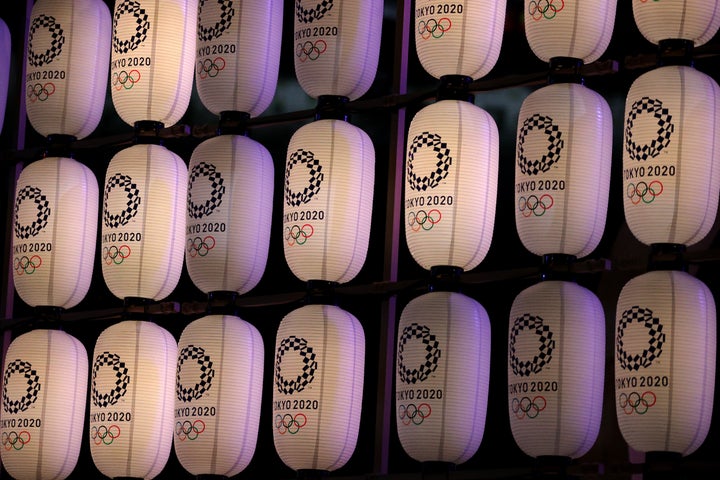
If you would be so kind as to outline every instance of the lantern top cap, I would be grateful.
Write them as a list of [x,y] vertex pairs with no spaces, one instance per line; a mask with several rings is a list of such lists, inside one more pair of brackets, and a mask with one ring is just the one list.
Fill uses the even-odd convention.
[[326,119],[334,119],[346,121],[349,121],[348,107],[349,98],[345,96],[335,95],[320,95],[317,100],[317,104],[315,110],[315,120]]

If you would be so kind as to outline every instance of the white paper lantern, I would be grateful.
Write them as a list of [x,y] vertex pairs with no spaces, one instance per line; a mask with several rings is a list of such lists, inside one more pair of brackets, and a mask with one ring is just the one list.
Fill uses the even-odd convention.
[[264,352],[262,337],[255,327],[236,316],[211,315],[193,321],[184,328],[178,344],[175,409],[174,450],[182,466],[193,475],[216,475],[231,477],[243,471],[251,460],[255,451],[261,407]]
[[6,23],[0,17],[0,132],[2,132],[9,86],[9,77],[11,52],[11,36]]
[[527,39],[534,54],[540,59],[547,62],[556,57],[568,57],[581,60],[586,64],[595,61],[605,52],[612,36],[614,26],[617,0],[600,0],[588,2],[557,0],[525,0],[524,22]]
[[103,278],[110,291],[118,298],[137,297],[156,300],[160,300],[168,296],[178,284],[183,265],[185,238],[185,214],[187,198],[187,168],[181,158],[164,147],[158,145],[138,144],[118,152],[108,164],[104,185],[101,238],[101,254]]
[[555,83],[536,90],[526,98],[520,109],[517,130],[515,177],[515,222],[518,233],[525,248],[537,255],[564,254],[582,257],[591,253],[597,246],[603,234],[607,215],[612,154],[612,118],[609,106],[602,96],[580,84],[568,83]]
[[382,30],[383,8],[383,0],[367,0],[360,2],[353,0],[295,0],[294,34],[294,62],[295,72],[300,85],[309,96],[316,98],[322,95],[344,96],[352,100],[359,98],[369,90],[375,77],[378,64]]
[[16,186],[14,216],[14,230],[12,251],[13,265],[13,280],[17,293],[24,302],[31,306],[48,306],[70,308],[78,304],[87,294],[92,278],[95,255],[99,198],[97,178],[89,168],[70,158],[48,157],[31,163],[21,172]]
[[37,0],[32,9],[27,44],[25,87],[27,116],[34,129],[44,136],[56,134],[69,135],[79,139],[88,136],[97,126],[103,113],[108,79],[108,66],[110,57],[111,21],[109,9],[102,0]]
[[185,260],[189,274],[194,284],[203,292],[224,291],[248,292],[258,284],[265,270],[269,247],[274,185],[274,170],[273,159],[265,147],[250,138],[237,135],[221,135],[203,142],[196,147],[190,160],[189,171]]
[[508,410],[513,437],[517,445],[528,455],[536,458],[546,456],[577,458],[585,454],[596,441],[602,417],[605,352],[605,318],[602,304],[591,291],[573,282],[548,280],[526,288],[514,300],[510,313],[508,357]]
[[628,93],[625,108],[623,175],[624,212],[629,228],[639,241],[648,245],[655,243],[674,243],[688,246],[700,241],[708,234],[716,219],[720,186],[720,131],[717,127],[720,117],[717,105],[720,95],[720,86],[709,76],[688,66],[667,66],[654,69],[640,76],[633,84]]
[[93,462],[102,474],[110,478],[125,477],[151,479],[158,475],[166,465],[172,444],[174,421],[173,416],[177,345],[172,335],[160,326],[148,321],[124,320],[105,329],[97,339],[93,355],[90,392],[89,430],[88,435]]
[[483,77],[494,67],[498,59],[501,47],[505,22],[506,0],[499,0],[492,2],[480,2],[469,0],[454,1],[416,0],[415,5],[415,44],[418,57],[425,71],[437,79],[447,75],[460,75],[476,79]]
[[270,105],[275,93],[280,62],[283,6],[281,0],[249,1],[216,0],[199,0],[197,51],[195,66],[195,78],[198,94],[203,104],[213,113],[218,115],[223,111],[241,111],[257,117]]
[[402,312],[398,326],[397,363],[395,378],[395,411],[398,436],[405,452],[418,462],[447,462],[459,465],[471,458],[479,448],[483,437],[487,410],[490,362],[490,322],[486,310],[473,299],[460,293],[436,291],[424,294],[410,301]]
[[442,100],[422,108],[414,117],[408,130],[404,197],[405,211],[405,237],[412,256],[419,265],[428,270],[434,266],[446,265],[459,267],[466,271],[473,269],[483,260],[489,249],[493,234],[497,192],[499,153],[499,136],[495,121],[486,111],[467,101],[455,100]]
[[630,447],[641,452],[673,452],[688,456],[704,442],[709,430],[712,416],[715,378],[716,336],[716,310],[712,292],[701,281],[682,271],[652,271],[633,278],[623,288],[618,299],[615,329],[615,403],[618,422],[623,437]]
[[0,451],[4,468],[15,480],[63,479],[69,476],[77,464],[83,435],[88,379],[88,357],[86,349],[79,340],[59,330],[36,329],[15,338],[10,344],[6,353],[3,371],[2,412],[1,434],[3,447]]
[[362,129],[342,120],[323,119],[304,125],[290,139],[285,170],[283,224],[284,252],[286,260],[294,275],[303,281],[316,280],[344,283],[352,280],[363,266],[367,253],[372,211],[374,180],[375,153],[372,141]]
[[155,121],[169,127],[178,122],[188,107],[192,90],[195,58],[198,0],[116,0],[113,19],[112,48],[110,70],[110,84],[113,104],[120,117],[131,126],[140,121]]
[[273,438],[276,450],[282,461],[293,470],[316,470],[333,471],[343,466],[354,452],[358,436],[363,392],[365,348],[365,338],[362,326],[353,315],[336,306],[311,304],[301,307],[289,313],[280,323],[276,336],[272,405]]
[[670,39],[681,39],[693,41],[695,46],[699,46],[709,41],[716,33],[720,27],[720,0],[670,1],[643,0],[633,0],[632,5],[634,19],[642,35],[650,42],[656,44],[663,40]]

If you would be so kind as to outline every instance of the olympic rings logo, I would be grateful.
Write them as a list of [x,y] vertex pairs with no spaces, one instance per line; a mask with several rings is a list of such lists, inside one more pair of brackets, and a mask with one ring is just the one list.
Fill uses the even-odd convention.
[[187,252],[190,256],[190,257],[194,258],[198,255],[202,257],[206,256],[215,246],[216,242],[213,236],[209,235],[203,238],[199,237],[195,237],[194,239],[187,239]]
[[203,433],[206,427],[205,423],[202,420],[198,419],[193,422],[186,420],[182,422],[176,422],[175,429],[175,433],[180,440],[180,441],[191,440],[191,441],[197,439],[200,434]]
[[529,2],[528,8],[528,12],[533,19],[533,20],[537,21],[543,18],[550,20],[554,18],[565,6],[564,0],[533,0]]
[[27,85],[26,95],[30,102],[34,103],[38,101],[43,102],[47,100],[51,95],[55,93],[56,88],[52,82],[48,82],[43,85],[39,83],[32,85]]
[[442,215],[438,209],[433,209],[428,212],[424,210],[420,210],[417,212],[408,212],[408,223],[412,231],[415,232],[419,231],[421,228],[426,231],[431,230],[435,225],[441,221]]
[[298,433],[300,429],[304,427],[307,423],[307,419],[306,415],[302,413],[298,413],[294,416],[291,414],[287,413],[283,415],[277,414],[274,420],[274,425],[278,432],[282,435],[289,433],[293,435]]
[[224,70],[226,63],[223,57],[217,57],[213,60],[208,58],[198,62],[197,69],[197,74],[199,75],[200,79],[213,78],[219,75],[220,71]]
[[312,61],[317,60],[321,54],[323,54],[327,49],[327,44],[324,40],[320,39],[314,42],[308,41],[296,44],[295,55],[299,58],[300,62],[304,62],[308,59]]
[[26,444],[30,442],[31,437],[29,432],[25,430],[18,433],[14,431],[2,433],[2,444],[5,450],[8,451],[12,449],[21,450]]
[[92,440],[95,445],[103,444],[108,445],[112,444],[114,440],[120,436],[120,427],[117,425],[112,425],[108,427],[102,425],[98,427],[95,426],[91,427],[90,434]]
[[34,273],[36,269],[42,265],[42,261],[41,257],[37,255],[34,255],[30,257],[25,256],[19,257],[15,257],[14,262],[14,268],[17,275],[21,275],[24,273],[29,275]]
[[547,405],[546,399],[542,396],[538,395],[531,400],[529,397],[525,396],[519,399],[515,397],[512,399],[511,406],[512,411],[518,419],[528,418],[532,419],[537,417],[541,411],[545,409]]
[[115,89],[119,91],[123,88],[127,90],[131,89],[135,84],[139,82],[141,75],[137,69],[132,69],[129,73],[125,71],[117,72],[113,73],[112,80],[112,84]]
[[114,264],[118,265],[122,263],[125,259],[129,257],[131,253],[131,248],[127,245],[122,245],[119,247],[113,245],[109,247],[103,247],[103,251],[102,258],[104,262],[108,265]]
[[647,391],[641,394],[637,392],[632,392],[629,394],[621,393],[619,396],[619,405],[626,415],[630,415],[634,412],[641,415],[645,414],[656,402],[656,395],[651,391]]
[[422,20],[418,22],[418,33],[424,41],[430,38],[441,38],[445,32],[449,31],[452,25],[451,19],[444,17],[438,20],[430,19],[426,21]]
[[658,196],[663,193],[664,187],[661,181],[655,180],[648,185],[646,182],[642,181],[636,185],[633,183],[629,183],[626,190],[626,195],[634,205],[638,205],[641,201],[646,204],[652,203],[655,199]]
[[314,228],[309,224],[305,224],[301,227],[295,224],[291,227],[285,227],[285,239],[289,246],[298,245],[302,245],[306,243],[308,238],[314,234]]
[[422,403],[417,406],[412,403],[405,405],[400,404],[398,408],[399,412],[399,420],[405,425],[413,424],[418,425],[422,424],[424,420],[430,416],[432,411],[431,406],[427,403]]
[[529,217],[534,214],[536,216],[541,216],[554,205],[554,198],[549,194],[544,194],[538,198],[535,194],[526,197],[522,195],[518,200],[518,211],[525,217]]

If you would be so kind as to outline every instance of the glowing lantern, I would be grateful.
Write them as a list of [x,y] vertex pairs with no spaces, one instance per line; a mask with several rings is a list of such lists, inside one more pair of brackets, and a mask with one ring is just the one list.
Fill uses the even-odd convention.
[[632,4],[634,20],[643,36],[652,43],[659,44],[662,40],[673,39],[689,40],[698,46],[708,42],[716,33],[720,27],[720,0],[708,0],[688,2],[675,2],[651,0],[633,0]]

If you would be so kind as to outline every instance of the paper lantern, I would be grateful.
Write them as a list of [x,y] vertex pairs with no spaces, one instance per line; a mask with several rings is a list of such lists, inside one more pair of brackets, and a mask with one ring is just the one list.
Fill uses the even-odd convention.
[[36,329],[15,338],[10,344],[6,353],[3,371],[2,412],[1,434],[3,447],[0,451],[4,468],[15,480],[46,479],[63,479],[69,476],[76,466],[79,456],[83,432],[88,381],[88,357],[85,348],[79,340],[59,330]]
[[20,298],[30,306],[53,306],[67,309],[77,305],[87,294],[92,278],[96,243],[99,196],[97,179],[89,168],[70,158],[48,157],[28,164],[21,172],[16,186],[12,253],[14,286]]
[[591,291],[573,282],[553,280],[547,280],[531,286],[520,292],[513,302],[510,313],[508,355],[508,409],[512,434],[517,445],[528,455],[534,457],[562,457],[577,458],[585,454],[596,441],[601,423],[603,396],[605,352],[605,318],[602,304]]
[[583,2],[559,0],[525,0],[524,22],[527,40],[534,54],[540,59],[546,62],[558,57],[567,57],[581,60],[586,64],[597,60],[606,50],[611,38],[614,26],[617,0],[601,0],[593,2]]
[[363,266],[368,248],[373,198],[375,153],[372,141],[362,129],[342,120],[320,119],[303,126],[294,133],[289,143],[285,171],[283,224],[284,252],[286,260],[294,275],[303,281],[316,280],[344,283],[352,280]]
[[588,255],[597,247],[603,234],[607,215],[612,154],[612,118],[609,106],[602,96],[580,84],[568,83],[554,83],[534,91],[523,101],[519,114],[517,132],[515,178],[515,222],[518,233],[525,248],[537,255],[564,254],[580,257]]
[[68,135],[79,139],[88,136],[97,126],[103,113],[108,79],[108,66],[110,57],[111,21],[109,9],[102,0],[39,0],[33,5],[27,41],[25,87],[27,116],[34,129],[44,136],[57,134]]
[[398,326],[397,363],[395,378],[395,411],[398,436],[405,453],[419,462],[445,462],[460,464],[471,458],[477,452],[483,437],[488,399],[490,356],[490,322],[486,310],[473,299],[460,293],[437,291],[421,295],[410,301],[402,312]]
[[94,464],[102,474],[110,478],[127,477],[151,479],[158,475],[166,465],[173,440],[175,375],[177,354],[177,343],[168,331],[150,321],[124,320],[105,329],[98,338],[94,348],[90,390],[89,435],[90,451]]
[[130,126],[139,121],[155,121],[167,126],[176,124],[187,109],[192,91],[195,58],[198,0],[167,0],[160,2],[148,0],[116,0],[113,18],[112,46],[110,70],[110,84],[113,103],[118,114]]
[[666,39],[682,39],[692,41],[696,47],[709,41],[716,33],[720,27],[720,1],[716,0],[686,1],[680,2],[649,0],[633,0],[632,4],[634,20],[643,36],[652,43],[657,44]]
[[101,256],[103,277],[107,286],[116,297],[123,299],[130,297],[160,300],[168,296],[177,285],[182,271],[185,242],[185,215],[187,196],[187,168],[181,158],[162,146],[149,144],[138,144],[117,152],[108,165],[104,185],[101,237]]
[[0,18],[0,132],[2,132],[4,121],[5,112],[9,86],[9,77],[11,52],[11,36],[6,23]]
[[221,135],[202,142],[196,147],[190,160],[189,171],[185,260],[188,272],[195,285],[206,294],[215,291],[233,291],[244,293],[255,287],[263,275],[267,260],[269,247],[274,184],[274,170],[273,159],[265,147],[250,138],[238,135]]
[[222,0],[200,0],[198,9],[197,50],[195,70],[196,87],[202,103],[214,114],[218,115],[223,111],[241,111],[257,117],[270,105],[274,95],[279,71],[283,8],[281,0],[268,0],[261,2]]
[[383,8],[383,0],[368,0],[361,2],[350,0],[326,0],[318,1],[296,0],[295,5],[294,34],[294,67],[297,78],[302,89],[311,97],[317,98],[323,95],[342,96],[352,100],[359,98],[369,90],[375,77],[378,64],[382,30]]
[[466,271],[474,268],[483,260],[489,249],[494,227],[498,177],[499,139],[497,127],[492,117],[484,110],[467,101],[455,100],[442,100],[422,108],[414,117],[409,128],[407,144],[404,198],[405,210],[405,236],[410,252],[417,263],[428,271],[432,266],[447,265],[459,267]]
[[282,461],[293,470],[313,470],[334,471],[346,463],[355,449],[360,422],[364,374],[365,340],[362,326],[352,314],[332,305],[309,304],[290,312],[281,322],[278,328],[275,349],[272,407],[273,436],[275,448]]
[[640,452],[672,452],[688,456],[704,442],[710,427],[713,406],[716,348],[716,310],[712,293],[701,281],[682,271],[660,271],[646,273],[632,279],[624,286],[618,299],[615,328],[615,408],[621,434],[630,447]]
[[648,245],[655,243],[674,243],[689,246],[702,240],[713,226],[717,212],[720,183],[720,169],[716,167],[720,158],[720,130],[716,126],[720,120],[717,104],[720,97],[720,87],[711,77],[688,66],[666,66],[653,69],[637,78],[628,92],[625,108],[623,171],[624,214],[630,230],[639,241]]
[[415,5],[415,46],[418,57],[424,70],[437,79],[447,75],[460,75],[474,79],[482,78],[494,67],[498,59],[501,47],[505,22],[506,0],[500,0],[492,2],[480,2],[465,0],[451,2],[427,0],[416,0]]
[[244,470],[251,460],[255,451],[261,407],[264,351],[262,337],[255,327],[236,316],[210,315],[193,321],[184,328],[178,344],[178,352],[175,397],[174,450],[182,466],[193,475],[215,475],[230,477]]

